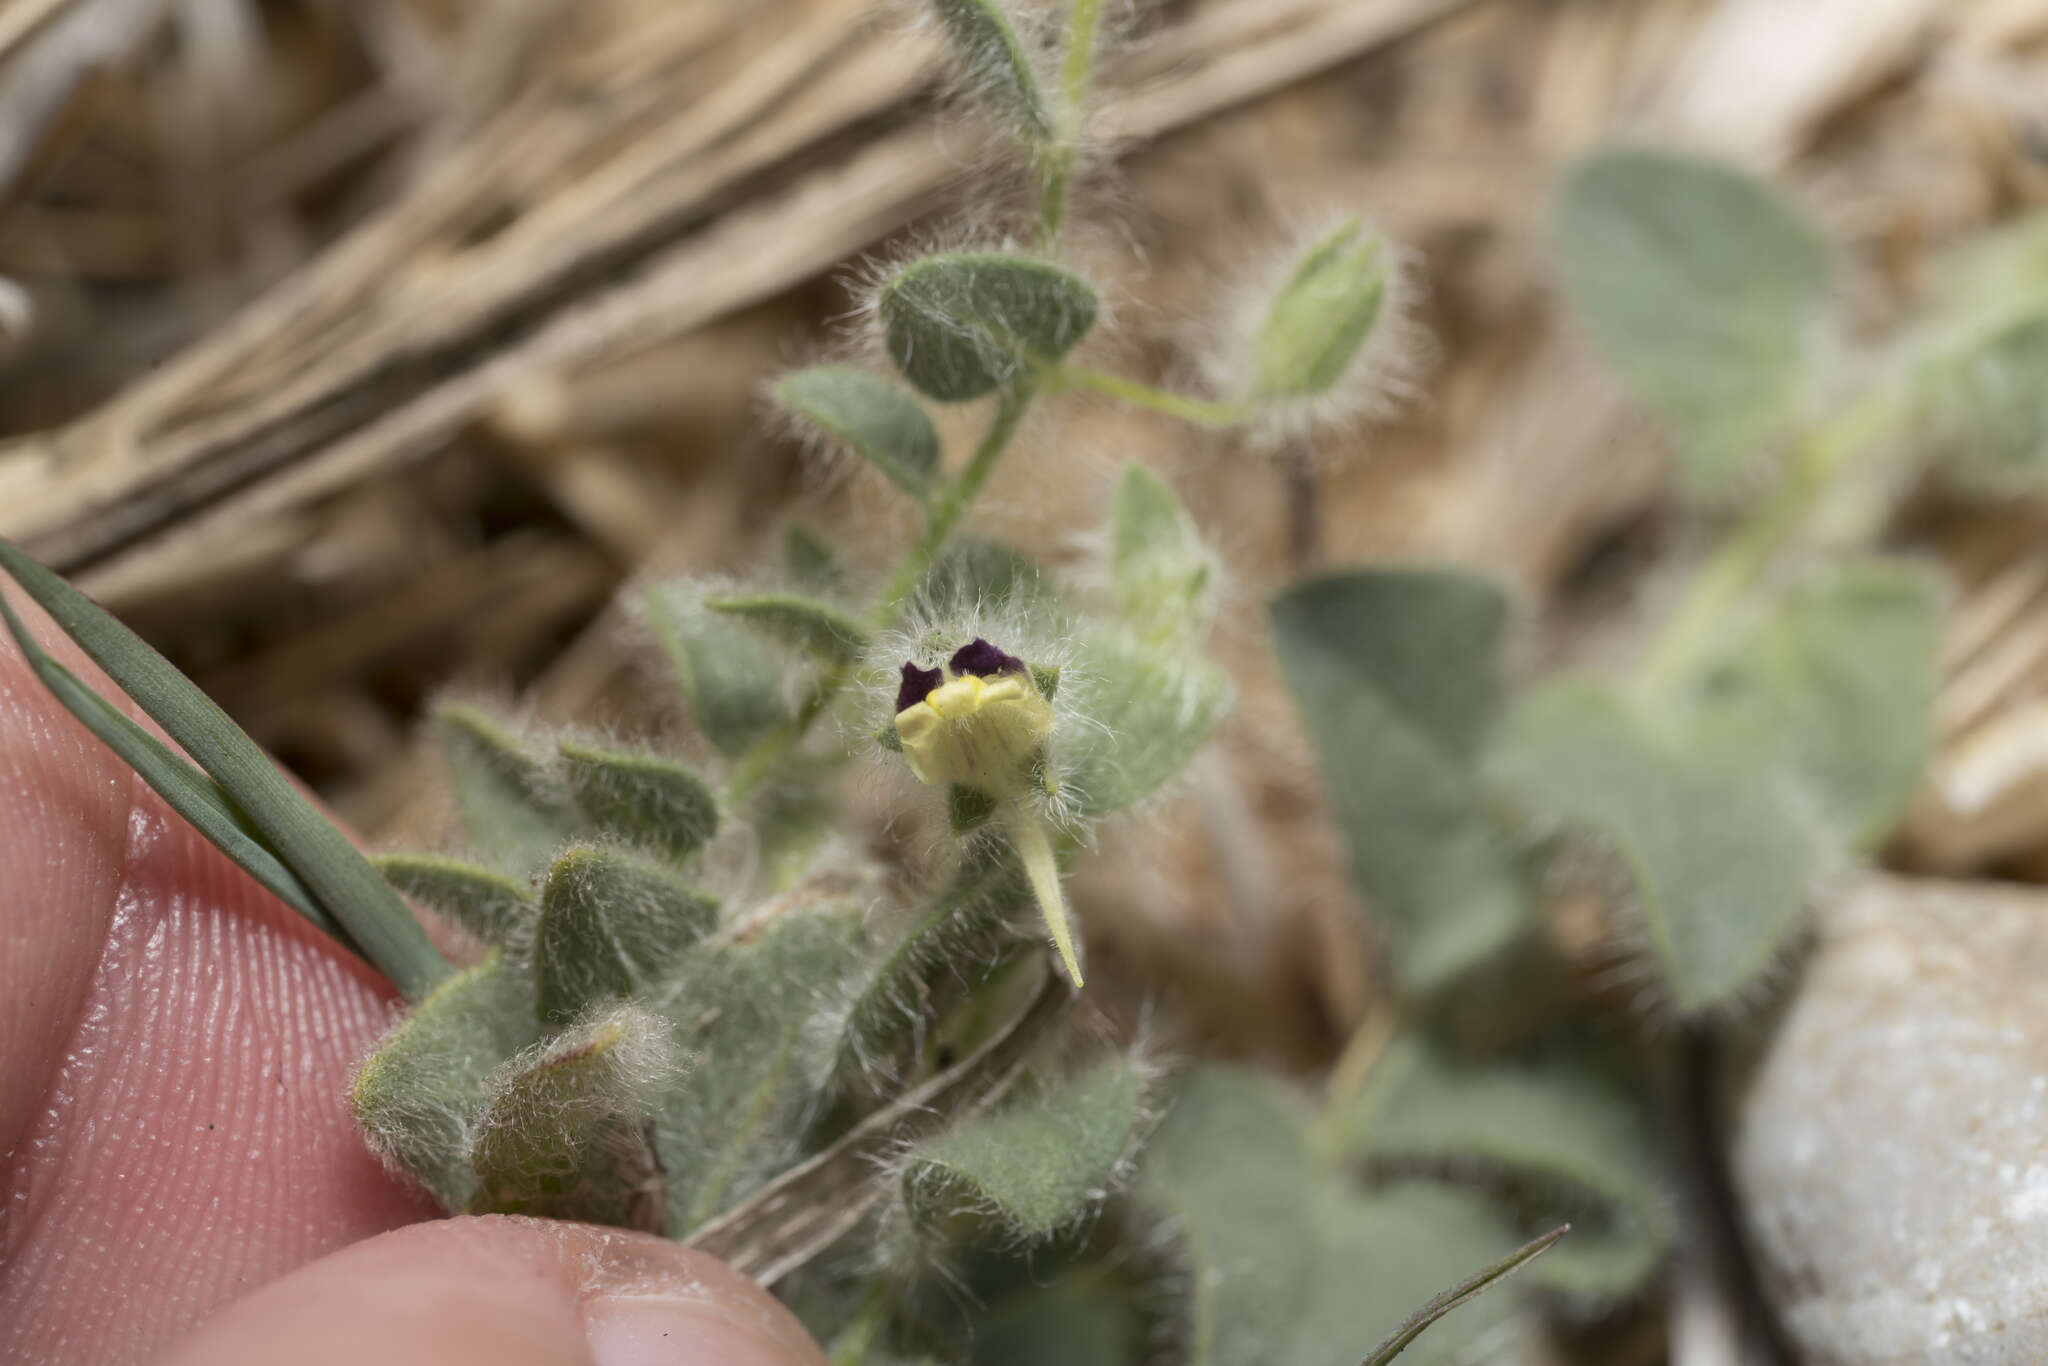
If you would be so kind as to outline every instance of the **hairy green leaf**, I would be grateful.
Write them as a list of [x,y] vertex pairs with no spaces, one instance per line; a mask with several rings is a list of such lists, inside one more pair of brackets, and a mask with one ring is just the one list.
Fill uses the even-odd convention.
[[598,1001],[644,993],[676,969],[685,951],[716,927],[718,902],[693,888],[668,869],[610,850],[579,846],[562,854],[549,868],[542,890],[534,953],[537,1004],[542,1020],[562,1025]]
[[476,706],[445,703],[435,709],[434,720],[454,794],[471,845],[490,863],[523,873],[542,865],[562,844],[582,833],[588,825],[558,778],[496,719]]
[[813,592],[832,593],[845,589],[848,577],[846,567],[833,547],[813,530],[800,523],[792,523],[786,529],[784,537],[784,559],[793,580]]
[[1850,561],[1792,591],[1701,680],[1689,725],[1702,747],[1740,750],[1786,772],[1828,833],[1844,843],[1869,848],[1888,834],[1912,796],[1931,744],[1939,636],[1937,590],[1928,573],[1896,561]]
[[526,884],[492,870],[434,855],[400,853],[373,857],[373,863],[395,889],[440,913],[487,944],[501,946],[523,935],[534,924],[540,909]]
[[1190,519],[1164,481],[1141,466],[1127,466],[1115,498],[1111,538],[1111,573],[1117,609],[1141,634],[1164,643],[1187,643],[1206,627],[1212,617],[1218,567]]
[[1728,1004],[1763,972],[1799,921],[1816,852],[1815,833],[1771,768],[1775,756],[1700,743],[1656,731],[1620,697],[1589,683],[1564,681],[1535,690],[1521,699],[1504,725],[1491,767],[1499,783],[1522,800],[1536,817],[1579,833],[1620,858],[1632,879],[1649,942],[1677,1010],[1686,1015]]
[[648,616],[677,674],[696,726],[720,752],[735,757],[791,716],[785,680],[788,669],[775,650],[744,625],[706,609],[701,597],[680,583],[651,588],[646,599]]
[[1825,320],[1830,270],[1828,249],[1818,236],[1769,188],[1728,166],[1674,153],[1637,148],[1605,151],[1582,163],[1565,184],[1558,213],[1557,252],[1571,301],[1615,366],[1674,430],[1686,449],[1688,482],[1701,493],[1722,492],[1784,423],[1807,383],[1809,352]]
[[818,1026],[840,1007],[847,977],[859,969],[860,915],[849,907],[811,905],[784,910],[735,940],[713,941],[686,957],[680,969],[651,1001],[675,1024],[675,1040],[689,1053],[715,1062],[696,1068],[664,1097],[661,1131],[663,1165],[669,1175],[671,1227],[684,1235],[779,1171],[796,1153],[812,1106],[818,1101],[837,1038]]
[[956,253],[926,257],[903,268],[883,288],[878,302],[887,348],[896,366],[920,392],[945,403],[982,397],[1038,368],[1054,364],[1094,326],[1098,304],[1092,288],[1066,270],[1042,261],[1004,254]]
[[789,645],[808,652],[829,663],[845,663],[857,658],[867,646],[866,630],[849,615],[824,602],[791,594],[759,594],[755,595],[711,597],[705,603],[711,610],[740,620]]
[[478,1185],[465,1207],[470,1213],[506,1213],[578,1220],[657,1233],[666,1232],[664,1182],[649,1133],[653,1097],[674,1076],[678,1064],[664,1022],[636,1006],[622,1005],[542,1042],[504,1064],[493,1076],[469,1153]]
[[1585,1302],[1609,1303],[1638,1292],[1658,1268],[1673,1237],[1672,1219],[1660,1189],[1657,1150],[1642,1113],[1624,1087],[1591,1066],[1560,1060],[1532,1066],[1462,1064],[1420,1041],[1406,1040],[1380,1061],[1352,1121],[1349,1143],[1355,1155],[1375,1161],[1476,1176],[1509,1194],[1535,1227],[1570,1219],[1574,1236],[1531,1272],[1536,1282]]
[[[234,722],[163,657],[96,604],[7,541],[0,538],[0,564],[80,647],[184,750],[239,813],[266,848],[346,934],[348,942],[386,973],[408,998],[418,999],[450,970],[405,905],[343,833],[318,811]],[[129,751],[152,766],[143,773],[165,783],[159,793],[203,817],[212,799],[192,775],[132,744]],[[233,819],[211,820],[203,833],[225,839],[224,852],[252,857],[256,839],[236,840]],[[80,697],[84,685],[59,693],[60,700],[85,705],[110,735],[134,737]],[[273,891],[290,900],[290,884],[260,859],[251,857]],[[8,622],[18,640],[27,632]]]
[[1252,341],[1255,398],[1280,399],[1313,397],[1337,385],[1372,331],[1384,303],[1391,263],[1385,242],[1354,221],[1344,224],[1311,247],[1272,301]]
[[1230,704],[1228,677],[1211,660],[1190,651],[1150,647],[1121,631],[1083,631],[1074,638],[1077,666],[1070,684],[1074,714],[1088,718],[1090,729],[1055,733],[1052,742],[1059,781],[1074,790],[1077,810],[1088,818],[1110,814],[1144,799],[1180,772],[1193,758]]
[[[1311,1150],[1301,1113],[1275,1082],[1249,1073],[1212,1067],[1192,1073],[1147,1151],[1143,1180],[1147,1199],[1175,1218],[1190,1269],[1186,1279],[1189,1359],[1195,1366],[1320,1366],[1357,1360],[1436,1293],[1510,1252],[1519,1242],[1477,1194],[1424,1182],[1406,1182],[1366,1196],[1353,1191],[1342,1173],[1322,1165]],[[1510,1316],[1510,1301],[1492,1295],[1457,1310],[1418,1345],[1413,1361],[1443,1363],[1459,1359]]]
[[1036,75],[1004,7],[996,0],[929,0],[933,10],[960,57],[991,104],[1013,124],[1019,135],[1034,141],[1050,140],[1055,130]]
[[902,489],[921,499],[928,494],[940,459],[940,439],[928,415],[915,399],[890,382],[851,367],[821,366],[795,372],[778,382],[774,389],[782,403],[834,437],[855,449]]
[[349,1092],[352,1109],[372,1145],[385,1159],[416,1177],[448,1210],[463,1209],[475,1192],[476,1180],[468,1159],[468,1143],[484,1102],[487,1080],[511,1057],[534,1042],[537,1032],[532,986],[525,972],[494,951],[479,965],[455,973],[430,992],[378,1045],[358,1070]]
[[1367,569],[1310,579],[1273,599],[1270,620],[1278,660],[1321,758],[1324,780],[1351,849],[1354,876],[1395,931],[1396,960],[1403,980],[1416,992],[1431,993],[1496,956],[1530,924],[1530,898],[1510,841],[1487,810],[1475,760],[1498,706],[1500,641],[1506,605],[1493,587],[1461,574],[1415,569]]
[[1006,544],[970,535],[957,536],[929,570],[919,587],[916,602],[919,614],[937,620],[969,618],[980,612],[1009,619],[1046,620],[1058,610],[1058,596],[1051,582],[1025,554]]
[[679,862],[687,859],[715,835],[719,817],[716,797],[707,784],[689,768],[657,756],[617,751],[566,741],[559,746],[567,784],[579,807],[603,833]]
[[1137,1058],[1115,1053],[1072,1076],[1045,1079],[1026,1093],[1012,1096],[995,1113],[969,1119],[914,1148],[903,1170],[903,1195],[914,1220],[938,1224],[961,1214],[989,1223],[1005,1238],[1044,1240],[1087,1214],[1114,1189],[1139,1136],[1145,1113],[1146,1072]]

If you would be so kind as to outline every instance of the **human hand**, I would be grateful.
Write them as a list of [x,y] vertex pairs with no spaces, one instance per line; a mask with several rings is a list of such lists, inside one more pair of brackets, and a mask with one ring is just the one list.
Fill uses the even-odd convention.
[[[395,1015],[389,984],[262,890],[176,816],[46,693],[10,642],[0,641],[0,1186],[0,1364],[143,1363],[183,1366],[289,1362],[320,1366],[687,1366],[815,1366],[824,1359],[790,1314],[756,1286],[704,1254],[647,1236],[570,1224],[497,1217],[438,1219],[428,1200],[384,1171],[361,1144],[343,1096],[351,1068]],[[104,697],[129,705],[38,610],[12,595],[32,631]]]

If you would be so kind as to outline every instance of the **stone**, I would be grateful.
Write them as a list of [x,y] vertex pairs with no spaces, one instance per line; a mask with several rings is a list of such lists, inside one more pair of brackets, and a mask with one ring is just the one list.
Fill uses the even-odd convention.
[[1872,877],[1855,882],[1823,909],[1812,955],[1735,1101],[1731,1130],[1731,1170],[1761,1279],[1804,1366],[1863,1366],[1933,1362],[1994,1365],[2048,1362],[2048,893],[2025,887]]

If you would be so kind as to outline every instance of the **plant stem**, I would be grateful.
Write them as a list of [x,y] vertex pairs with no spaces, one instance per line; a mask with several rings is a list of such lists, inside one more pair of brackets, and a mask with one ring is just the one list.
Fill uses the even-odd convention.
[[1057,377],[1066,385],[1091,391],[1199,425],[1219,427],[1235,425],[1244,421],[1256,411],[1251,405],[1241,402],[1226,402],[1198,399],[1165,391],[1116,374],[1076,367],[1060,369]]
[[1637,676],[1645,693],[1664,693],[1681,684],[1700,663],[1730,613],[1800,529],[1808,523],[1834,478],[1890,426],[1896,401],[1889,393],[1873,392],[1805,435],[1793,450],[1777,487],[1722,541],[1652,643]]
[[1058,140],[1044,155],[1040,207],[1040,250],[1049,252],[1056,244],[1063,224],[1070,180],[1094,57],[1095,41],[1100,19],[1100,0],[1072,0],[1067,29],[1067,42],[1062,66]]
[[[930,506],[924,530],[883,589],[867,619],[871,631],[885,631],[893,625],[903,605],[925,577],[977,497],[1009,445],[1036,390],[1036,380],[1028,378],[1002,390],[994,418],[959,477],[942,487]],[[729,809],[750,795],[804,738],[810,728],[852,678],[857,665],[845,662],[831,667],[793,716],[776,727],[739,757],[722,802]]]

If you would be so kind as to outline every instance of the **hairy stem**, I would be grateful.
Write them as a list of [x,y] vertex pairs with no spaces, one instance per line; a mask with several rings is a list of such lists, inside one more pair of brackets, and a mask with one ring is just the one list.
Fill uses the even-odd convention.
[[[1010,444],[1035,391],[1035,382],[1028,378],[1002,390],[994,417],[960,476],[946,485],[932,502],[923,531],[883,589],[868,617],[869,627],[876,632],[888,630],[958,528]],[[801,742],[813,724],[851,680],[857,665],[847,662],[830,668],[793,716],[776,727],[738,758],[722,802],[729,809],[750,795]]]
[[1067,39],[1061,74],[1061,105],[1057,116],[1059,128],[1056,144],[1043,154],[1040,204],[1040,250],[1049,252],[1057,243],[1063,223],[1077,144],[1094,57],[1095,40],[1100,20],[1101,0],[1073,0],[1067,27]]
[[1773,492],[1750,511],[1717,548],[1653,641],[1637,676],[1645,692],[1662,694],[1683,683],[1701,663],[1731,612],[1811,518],[1837,475],[1870,447],[1891,424],[1897,402],[1890,394],[1872,393],[1804,436],[1796,445]]
[[1116,374],[1077,367],[1067,367],[1058,371],[1058,377],[1064,385],[1090,391],[1202,426],[1222,427],[1239,424],[1251,416],[1256,409],[1247,403],[1205,400],[1172,393]]

